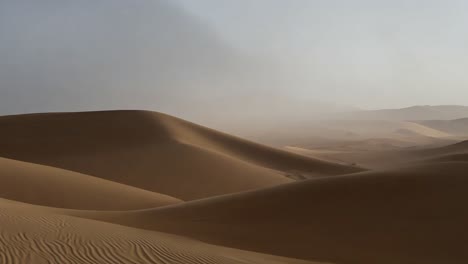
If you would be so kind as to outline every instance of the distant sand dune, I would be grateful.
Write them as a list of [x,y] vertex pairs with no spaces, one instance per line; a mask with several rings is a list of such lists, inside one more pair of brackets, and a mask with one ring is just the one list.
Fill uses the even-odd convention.
[[424,160],[424,162],[449,162],[453,161],[462,162],[468,162],[468,153],[463,153],[461,154],[451,154],[439,156],[434,158],[429,158],[431,159]]
[[426,149],[414,152],[415,155],[426,156],[435,156],[453,154],[468,153],[468,141],[464,141],[453,144],[441,147],[435,148]]
[[[321,148],[312,149],[293,147],[287,147],[288,151],[296,152],[319,159],[329,160],[335,162],[346,164],[350,164],[354,163],[362,167],[369,169],[387,169],[407,165],[411,163],[426,160],[436,161],[444,156],[450,156],[460,154],[468,153],[468,141],[462,141],[454,144],[453,139],[446,139],[442,140],[431,138],[418,137],[417,140],[405,142],[391,138],[387,139],[371,139],[359,141],[337,142]],[[450,162],[450,158],[444,160]]]
[[399,133],[403,135],[416,136],[421,136],[437,138],[451,137],[452,135],[448,133],[437,130],[414,122],[402,122],[402,124],[401,128],[394,131],[398,134]]
[[[461,118],[463,119],[447,120],[427,120],[417,122],[427,127],[430,127],[453,135],[457,135],[466,136],[468,133],[468,118]],[[464,117],[468,116],[468,113],[467,115]]]

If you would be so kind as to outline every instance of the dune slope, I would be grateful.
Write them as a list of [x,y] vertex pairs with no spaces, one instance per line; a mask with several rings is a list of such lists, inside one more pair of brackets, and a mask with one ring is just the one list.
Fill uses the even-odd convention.
[[421,156],[437,156],[441,155],[458,154],[468,152],[468,141],[463,141],[457,143],[446,146],[436,148],[432,148],[418,151],[415,151],[414,154]]
[[419,121],[419,123],[425,126],[429,127],[455,135],[466,136],[468,135],[468,118],[460,118],[462,119],[448,120],[427,120]]
[[449,162],[453,161],[458,162],[468,162],[468,153],[463,153],[461,154],[452,154],[444,155],[424,160],[422,161],[428,163],[435,162]]
[[313,263],[297,260],[220,247],[181,237],[162,233],[145,231],[96,221],[65,216],[44,213],[39,211],[29,212],[13,208],[0,208],[0,224],[2,228],[0,235],[0,262],[5,264],[22,263],[120,263],[196,264],[205,263],[248,264],[246,263],[270,264],[293,263],[300,264]]
[[100,214],[88,214],[84,216],[142,228],[172,233],[196,238],[210,243],[271,254],[335,263],[361,264],[366,263],[400,264],[433,263],[467,263],[468,253],[464,250],[468,236],[468,229],[464,228],[468,219],[468,211],[465,205],[468,195],[466,191],[468,163],[448,162],[410,167],[402,169],[377,172],[365,172],[352,175],[323,178],[284,185],[267,189],[191,202],[153,210]]
[[460,118],[464,118],[468,116],[468,107],[459,105],[421,105],[417,106],[413,106],[399,109],[390,109],[368,110],[345,113],[342,117],[351,119],[364,120],[431,120],[435,119],[442,120],[447,120]]
[[249,141],[210,129],[188,122],[178,119],[171,118],[166,124],[172,130],[172,134],[180,141],[189,144],[193,144],[246,161],[260,166],[282,171],[299,171],[313,175],[319,176],[330,175],[336,175],[360,171],[363,169],[350,166],[345,166],[334,163],[308,158],[304,156],[294,154]]
[[120,210],[139,209],[163,206],[180,202],[180,200],[172,197],[152,192],[86,175],[51,167],[2,158],[0,158],[0,197],[4,198],[28,203],[55,207],[75,209],[112,210]]
[[90,175],[187,200],[271,186],[291,182],[285,175],[288,171],[299,171],[311,176],[333,175],[361,171],[360,168],[329,163],[285,152],[253,143],[202,127],[164,114],[141,111],[110,111],[102,112],[39,114],[0,117],[0,125],[4,128],[0,132],[0,156],[30,162],[57,167]]

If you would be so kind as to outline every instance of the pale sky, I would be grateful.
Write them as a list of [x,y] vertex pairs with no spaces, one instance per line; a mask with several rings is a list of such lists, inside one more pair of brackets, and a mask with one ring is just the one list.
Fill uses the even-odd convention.
[[286,65],[292,73],[297,73],[297,83],[291,82],[290,91],[304,97],[319,96],[324,100],[350,104],[366,108],[401,107],[418,104],[468,104],[468,75],[466,71],[468,64],[468,1],[456,0],[276,0],[178,0],[183,6],[215,28],[217,32],[234,45],[255,54],[263,54],[276,58]]
[[389,108],[433,104],[468,104],[468,1],[444,0],[246,0],[0,0],[0,114],[53,111],[73,111],[107,109],[148,109],[166,112],[196,121],[209,121],[213,119],[274,118],[291,115],[306,117],[324,106],[336,109],[349,106],[364,108]]

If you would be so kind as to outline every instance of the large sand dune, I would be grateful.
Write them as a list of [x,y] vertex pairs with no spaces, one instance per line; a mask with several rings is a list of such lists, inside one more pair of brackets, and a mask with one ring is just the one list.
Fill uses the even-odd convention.
[[271,186],[291,182],[285,175],[290,171],[299,171],[310,177],[343,174],[362,170],[355,167],[335,164],[312,159],[256,144],[159,113],[135,111],[112,111],[104,112],[44,114],[0,117],[0,126],[5,129],[0,130],[0,156],[57,167],[90,175],[187,200]]
[[460,118],[462,119],[448,120],[423,120],[418,122],[426,127],[430,127],[437,130],[454,135],[458,135],[465,136],[468,134],[468,118]]
[[378,172],[370,172],[305,181],[257,191],[191,202],[159,209],[95,215],[91,213],[85,216],[147,229],[163,231],[196,238],[211,243],[272,254],[337,263],[389,263],[465,263],[468,259],[465,247],[468,231],[464,226],[468,219],[468,212],[464,202],[468,197],[466,192],[468,164],[454,162],[432,164]]

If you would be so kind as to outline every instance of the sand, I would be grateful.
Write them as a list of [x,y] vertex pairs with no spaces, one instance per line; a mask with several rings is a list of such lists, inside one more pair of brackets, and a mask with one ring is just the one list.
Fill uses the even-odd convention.
[[83,216],[145,229],[162,231],[195,238],[209,243],[259,252],[304,259],[336,263],[465,263],[468,259],[468,253],[464,250],[468,232],[464,225],[468,220],[468,212],[464,202],[468,197],[466,190],[468,162],[450,162],[415,166],[387,171],[369,172],[304,181],[261,190],[186,203],[157,209],[129,212],[117,212],[105,214],[87,214]]
[[320,161],[257,144],[199,126],[164,114],[141,111],[111,111],[105,112],[43,114],[0,117],[0,126],[4,128],[0,132],[0,156],[23,161],[52,166],[94,176],[185,200],[189,200],[277,185],[293,181],[287,177],[285,172],[298,171],[311,177],[343,174],[363,170],[359,168]]
[[63,208],[97,210],[125,210],[164,206],[181,202],[181,200],[176,198],[140,189],[106,180],[61,169],[2,158],[0,158],[0,197],[28,203]]
[[182,237],[158,232],[152,232],[95,221],[59,215],[47,214],[39,212],[25,212],[21,210],[11,209],[0,209],[0,224],[2,228],[0,235],[0,262],[5,264],[18,263],[138,263],[157,263],[161,264],[172,263],[186,264],[215,263],[234,263],[242,264],[249,263],[280,264],[293,263],[300,264],[313,263],[308,262],[221,247]]
[[[376,264],[467,263],[468,215],[465,202],[468,198],[468,148],[467,141],[457,140],[464,137],[460,131],[453,135],[446,122],[398,121],[399,131],[391,124],[389,138],[359,137],[355,140],[327,139],[319,149],[306,144],[288,147],[284,150],[259,144],[160,113],[144,111],[107,111],[102,112],[37,114],[0,117],[0,263],[293,263]],[[346,120],[346,127],[358,126],[369,122]],[[375,124],[389,124],[384,121]]]

